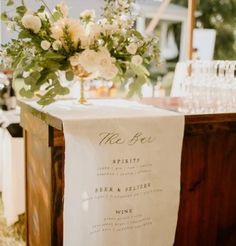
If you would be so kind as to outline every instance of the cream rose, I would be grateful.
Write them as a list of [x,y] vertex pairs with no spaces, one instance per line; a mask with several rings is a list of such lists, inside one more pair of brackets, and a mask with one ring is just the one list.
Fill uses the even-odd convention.
[[111,57],[110,53],[107,48],[103,47],[99,50],[97,59],[98,61],[98,67],[99,73],[101,77],[107,80],[109,80],[115,77],[118,72],[118,70],[114,63],[116,61]]
[[64,41],[64,33],[65,27],[69,28],[67,29],[68,35],[71,40],[72,41],[75,48],[77,48],[78,43],[81,42],[82,44],[86,43],[87,39],[85,30],[81,24],[79,20],[73,19],[64,18],[54,23],[51,29],[52,35],[50,36],[56,40],[60,40],[65,48],[66,48],[66,45]]
[[128,52],[129,53],[132,55],[135,55],[137,51],[138,47],[137,44],[133,43],[130,43],[127,47],[126,45],[126,49]]
[[87,72],[92,73],[97,72],[99,68],[98,67],[98,54],[97,52],[93,50],[88,49],[84,51],[83,51],[79,57],[78,62]]
[[143,59],[140,55],[136,55],[132,57],[131,62],[136,65],[141,65],[143,63]]
[[100,76],[105,79],[108,80],[110,80],[114,78],[117,74],[118,72],[118,68],[114,65],[116,64],[109,64],[108,66],[104,66],[104,67],[100,69]]
[[51,47],[51,43],[49,41],[45,40],[44,39],[41,43],[41,48],[46,51],[47,50]]
[[31,30],[35,33],[38,33],[40,30],[42,26],[41,19],[37,16],[35,16],[31,14],[25,14],[22,19],[22,24],[26,29],[30,29]]

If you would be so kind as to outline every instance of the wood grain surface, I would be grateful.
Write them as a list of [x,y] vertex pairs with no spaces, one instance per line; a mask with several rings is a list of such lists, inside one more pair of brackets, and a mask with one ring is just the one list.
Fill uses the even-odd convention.
[[[174,246],[236,246],[236,131],[236,113],[210,115],[189,115],[185,117],[185,130],[182,153],[181,174],[181,186],[180,203],[175,241]],[[30,106],[22,104],[22,125],[25,130],[25,140],[27,144],[26,153],[27,200],[28,240],[27,245],[34,246],[63,246],[63,209],[64,187],[64,138],[61,124],[59,119],[50,119],[50,115],[45,116],[40,112],[34,112]],[[148,99],[145,103],[166,108],[172,110],[178,105],[178,99]]]

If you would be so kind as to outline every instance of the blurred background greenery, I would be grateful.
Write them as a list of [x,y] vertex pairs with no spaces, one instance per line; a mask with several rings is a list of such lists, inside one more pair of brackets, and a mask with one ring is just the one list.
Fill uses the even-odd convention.
[[[203,13],[196,20],[196,26],[200,28],[205,28],[216,29],[217,32],[216,43],[214,59],[219,60],[236,60],[236,0],[197,0],[197,10]],[[188,0],[172,0],[171,3],[179,4],[184,6],[188,6]],[[178,35],[180,27],[177,25],[175,28],[176,37],[178,41],[181,36]]]

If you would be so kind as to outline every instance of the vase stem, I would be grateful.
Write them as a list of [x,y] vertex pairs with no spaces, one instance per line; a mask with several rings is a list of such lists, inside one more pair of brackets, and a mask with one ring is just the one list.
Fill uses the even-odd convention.
[[80,104],[84,104],[88,101],[85,99],[84,92],[84,79],[80,79],[80,97],[79,102]]

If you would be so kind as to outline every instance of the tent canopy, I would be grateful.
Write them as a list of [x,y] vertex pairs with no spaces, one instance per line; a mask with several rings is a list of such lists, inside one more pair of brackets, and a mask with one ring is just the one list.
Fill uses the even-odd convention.
[[[161,17],[161,20],[163,20],[175,22],[181,22],[185,21],[188,17],[188,8],[186,8],[186,7],[174,4],[169,4],[168,6]],[[138,9],[140,13],[139,13],[141,17],[149,18],[153,18],[156,14],[161,4],[161,2],[160,1],[146,0],[137,0],[136,3]],[[195,17],[199,17],[201,14],[201,12],[197,11],[195,13]]]

